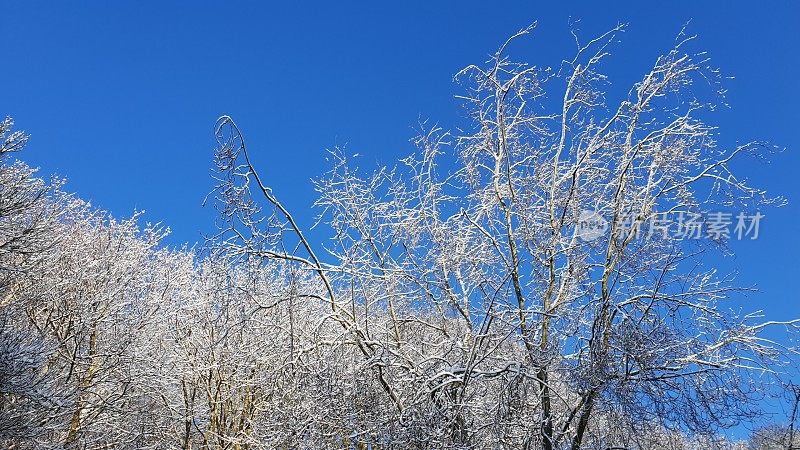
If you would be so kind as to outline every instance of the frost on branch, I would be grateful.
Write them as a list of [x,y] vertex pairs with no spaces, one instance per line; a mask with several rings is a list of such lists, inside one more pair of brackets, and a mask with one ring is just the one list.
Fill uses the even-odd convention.
[[[485,64],[468,66],[457,74],[473,126],[455,135],[430,126],[414,141],[419,151],[396,166],[362,175],[340,150],[332,152],[332,171],[316,181],[320,222],[331,229],[330,241],[316,249],[251,164],[237,128],[227,116],[220,123],[236,132],[217,149],[226,183],[222,189],[230,217],[251,217],[226,245],[236,253],[264,257],[313,273],[325,287],[321,301],[331,303],[333,317],[344,328],[340,336],[321,341],[335,349],[358,348],[351,370],[372,369],[378,388],[368,410],[344,406],[367,423],[345,425],[338,434],[353,433],[365,442],[411,446],[437,445],[461,447],[590,448],[612,445],[620,436],[660,427],[705,434],[754,417],[764,375],[777,375],[788,361],[786,352],[761,336],[768,325],[795,330],[797,322],[762,322],[758,314],[741,316],[731,313],[725,302],[741,291],[732,278],[705,266],[708,254],[726,249],[724,236],[698,241],[679,240],[665,233],[647,233],[644,225],[665,214],[700,214],[723,207],[762,208],[777,202],[733,172],[732,160],[770,150],[756,141],[727,149],[718,144],[715,127],[706,121],[724,101],[720,75],[704,54],[690,51],[694,38],[681,32],[674,47],[661,56],[624,97],[615,102],[605,90],[609,82],[603,71],[624,25],[585,42],[576,36],[576,54],[553,71],[513,61],[507,52],[535,30],[532,25],[512,37]],[[610,228],[596,240],[582,239],[577,224],[585,210],[607,218]],[[257,203],[275,212],[263,222],[253,219]]]
[[[624,25],[587,41],[576,36],[576,53],[551,69],[511,59],[536,30],[532,25],[513,36],[483,63],[468,66],[456,75],[469,123],[456,131],[422,122],[413,155],[371,172],[358,168],[342,148],[330,151],[331,170],[315,180],[316,235],[328,233],[326,241],[312,240],[292,214],[294,208],[268,186],[274,167],[256,168],[240,128],[226,115],[216,123],[215,188],[209,197],[219,213],[218,229],[202,252],[162,248],[163,228],[137,224],[141,216],[119,221],[60,191],[60,183],[39,181],[31,168],[7,159],[24,145],[26,135],[11,131],[10,119],[0,123],[3,161],[0,172],[0,441],[21,448],[245,449],[250,448],[455,448],[596,449],[744,448],[719,437],[722,430],[757,418],[770,383],[784,378],[796,351],[768,339],[767,329],[796,333],[798,321],[767,321],[763,312],[734,313],[730,303],[747,290],[709,264],[713,254],[729,251],[724,234],[689,240],[653,226],[666,216],[697,217],[704,230],[713,225],[709,212],[731,207],[755,212],[779,202],[735,172],[737,159],[767,155],[771,148],[755,141],[727,149],[713,124],[715,107],[724,104],[721,76],[683,31],[674,45],[621,97],[605,73]],[[764,428],[752,437],[753,448],[793,441],[794,412],[787,427]],[[607,227],[585,234],[586,214],[605,220]]]

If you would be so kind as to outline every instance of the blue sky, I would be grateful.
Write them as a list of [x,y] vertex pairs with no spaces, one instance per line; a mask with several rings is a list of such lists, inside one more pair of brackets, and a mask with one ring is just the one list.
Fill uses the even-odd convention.
[[519,45],[517,56],[541,65],[554,65],[572,49],[568,18],[581,19],[580,29],[586,37],[625,21],[630,24],[609,68],[614,88],[626,90],[671,43],[683,23],[692,18],[690,28],[718,66],[736,79],[728,81],[730,109],[721,111],[712,119],[721,129],[723,145],[763,138],[788,149],[767,165],[740,167],[758,184],[789,198],[789,206],[766,212],[759,241],[735,243],[737,255],[722,264],[740,270],[743,283],[761,288],[749,309],[765,308],[773,318],[800,317],[796,288],[800,250],[800,211],[798,114],[800,69],[800,1],[753,3],[684,1],[664,3],[640,2],[473,2],[443,3],[407,1],[392,4],[336,2],[298,4],[257,2],[150,2],[55,2],[25,1],[0,4],[0,38],[3,60],[0,71],[0,115],[10,115],[33,136],[21,159],[41,168],[42,175],[58,174],[69,179],[68,189],[121,217],[145,208],[147,221],[162,221],[173,229],[169,245],[198,241],[200,231],[212,231],[213,211],[200,205],[212,185],[210,177],[214,121],[223,113],[235,117],[265,177],[305,225],[310,224],[313,192],[309,179],[326,171],[325,149],[339,144],[363,155],[360,165],[389,164],[412,150],[408,142],[419,119],[431,119],[448,128],[464,119],[451,76],[466,64],[480,62],[510,34],[536,19],[540,25],[530,46]]

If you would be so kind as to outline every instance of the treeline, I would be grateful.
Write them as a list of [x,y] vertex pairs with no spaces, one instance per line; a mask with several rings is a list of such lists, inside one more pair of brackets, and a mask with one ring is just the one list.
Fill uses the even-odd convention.
[[[644,224],[665,212],[698,214],[725,203],[764,208],[776,202],[732,173],[728,161],[763,148],[754,142],[732,149],[718,148],[714,128],[697,118],[714,108],[697,100],[696,82],[712,83],[716,75],[702,55],[686,51],[686,38],[664,54],[617,105],[605,98],[601,66],[621,26],[583,45],[556,73],[507,59],[505,45],[483,66],[469,66],[456,77],[465,85],[464,101],[474,125],[456,135],[428,126],[414,142],[418,151],[397,165],[365,175],[352,167],[344,151],[332,151],[333,169],[317,181],[319,224],[331,230],[329,242],[313,243],[252,162],[240,129],[226,116],[217,125],[215,200],[222,226],[201,253],[161,246],[166,229],[140,225],[141,215],[120,221],[63,191],[63,181],[38,179],[34,170],[14,159],[28,139],[6,119],[0,125],[0,444],[15,449],[431,449],[795,449],[798,394],[787,384],[789,414],[776,425],[759,429],[747,443],[723,439],[725,429],[765,420],[763,399],[785,380],[796,350],[764,338],[767,326],[796,332],[797,320],[765,321],[759,314],[737,315],[724,303],[740,291],[731,279],[706,266],[705,254],[725,247],[722,239],[688,241],[663,233],[643,233]],[[608,231],[582,236],[580,223],[587,210],[608,218],[633,217],[632,223],[609,219]]]

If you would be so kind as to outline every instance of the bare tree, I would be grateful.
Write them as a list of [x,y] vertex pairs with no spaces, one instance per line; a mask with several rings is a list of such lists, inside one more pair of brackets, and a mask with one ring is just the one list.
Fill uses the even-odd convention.
[[0,122],[0,445],[9,441],[21,444],[33,440],[44,422],[49,422],[57,416],[62,403],[68,400],[59,390],[55,378],[44,370],[48,356],[53,350],[28,325],[25,309],[37,294],[31,289],[47,266],[58,239],[57,229],[60,217],[69,209],[67,199],[59,190],[60,182],[56,180],[49,184],[35,176],[35,170],[18,161],[10,161],[13,154],[23,149],[28,138],[22,131],[13,131],[13,121],[8,117]]
[[[577,53],[554,71],[513,61],[506,55],[512,44],[535,29],[532,25],[513,36],[483,65],[471,65],[456,74],[473,127],[456,135],[428,126],[415,141],[419,151],[395,168],[382,168],[365,177],[352,167],[343,151],[331,152],[335,165],[318,183],[320,218],[332,231],[329,245],[317,249],[253,165],[241,133],[231,118],[222,117],[217,126],[219,183],[216,194],[224,222],[216,241],[218,251],[233,258],[276,260],[314,276],[317,282],[299,286],[298,300],[326,305],[330,312],[320,320],[342,329],[330,348],[353,348],[357,368],[370,373],[377,390],[365,412],[351,403],[338,406],[354,414],[372,415],[375,434],[352,428],[372,445],[417,448],[436,446],[459,448],[615,448],[620,435],[658,428],[708,435],[756,415],[761,374],[779,374],[784,350],[760,334],[768,325],[796,329],[797,321],[761,322],[759,312],[739,317],[724,302],[743,289],[708,265],[708,254],[726,249],[726,238],[710,213],[735,206],[753,211],[777,202],[730,171],[731,160],[770,151],[755,141],[731,149],[718,147],[714,127],[704,121],[724,99],[719,74],[702,54],[689,51],[693,38],[681,32],[674,47],[664,54],[615,107],[607,98],[602,68],[623,26],[583,43],[576,35]],[[687,229],[664,223],[667,216],[695,219],[704,239],[686,239]],[[587,212],[608,222],[606,232],[586,234]]]
[[800,435],[797,430],[798,422],[800,415],[800,387],[791,382],[784,386],[784,395],[786,400],[788,400],[789,409],[785,423],[774,423],[757,429],[751,436],[748,443],[749,448],[759,450],[792,450],[800,448]]
[[149,337],[139,334],[157,309],[157,300],[168,286],[161,283],[159,255],[154,249],[164,232],[157,228],[148,227],[140,234],[135,218],[124,221],[110,220],[103,212],[82,210],[79,215],[70,217],[61,224],[59,249],[50,266],[43,271],[37,281],[38,298],[27,307],[26,312],[32,326],[56,351],[48,358],[47,371],[56,374],[62,391],[69,394],[71,402],[64,412],[68,418],[62,428],[50,428],[42,438],[69,448],[93,448],[112,443],[123,447],[139,430],[118,426],[123,418],[134,414],[132,401],[136,383],[137,345]]
[[[30,167],[9,159],[28,139],[7,120],[0,122],[0,445],[11,448],[66,449],[454,448],[589,449],[795,449],[798,395],[794,387],[789,422],[758,430],[747,444],[724,439],[720,430],[758,418],[767,383],[780,379],[795,350],[768,339],[763,330],[773,326],[796,332],[798,321],[765,321],[761,312],[736,313],[730,301],[749,291],[713,268],[714,255],[727,253],[729,239],[754,232],[763,208],[782,202],[746,182],[730,169],[735,159],[767,156],[771,147],[756,141],[725,149],[709,121],[725,99],[720,76],[686,33],[616,102],[604,71],[623,26],[584,42],[576,35],[576,53],[553,69],[515,62],[507,54],[536,29],[533,25],[515,34],[482,64],[468,66],[456,74],[469,123],[454,133],[422,122],[413,155],[370,173],[358,169],[343,149],[330,151],[331,170],[315,181],[318,234],[329,230],[329,241],[313,240],[251,161],[242,133],[230,117],[221,117],[216,128],[217,185],[212,195],[220,214],[220,229],[202,252],[167,249],[160,244],[167,230],[157,225],[138,226],[140,215],[121,221],[63,192],[61,180],[41,181]],[[726,226],[736,208],[743,212],[733,230]]]

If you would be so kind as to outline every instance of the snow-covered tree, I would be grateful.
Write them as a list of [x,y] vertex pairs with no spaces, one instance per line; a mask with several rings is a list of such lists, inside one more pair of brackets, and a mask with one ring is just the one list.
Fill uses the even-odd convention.
[[35,284],[48,264],[57,244],[59,218],[68,208],[68,201],[58,190],[60,184],[57,180],[49,184],[35,176],[35,171],[23,163],[11,161],[13,154],[21,150],[27,142],[27,135],[20,131],[13,131],[13,120],[6,118],[0,122],[0,445],[6,442],[27,442],[41,432],[42,425],[52,421],[67,398],[60,393],[55,378],[46,372],[47,360],[53,349],[29,326],[25,310],[40,293]]
[[[732,160],[769,152],[769,147],[753,141],[730,149],[717,144],[712,112],[724,99],[719,75],[703,54],[690,51],[693,38],[684,34],[622,98],[614,102],[606,92],[607,78],[601,71],[623,26],[583,43],[576,35],[577,52],[554,70],[511,60],[506,54],[533,26],[514,34],[485,64],[468,66],[457,74],[472,126],[454,134],[428,126],[415,142],[419,151],[392,167],[363,176],[340,150],[331,153],[335,163],[330,173],[317,181],[319,222],[329,226],[331,241],[320,247],[308,239],[287,207],[267,184],[268,174],[253,166],[241,132],[229,116],[217,124],[219,184],[215,192],[224,221],[217,247],[231,257],[280,261],[316,277],[316,283],[301,286],[300,298],[329,308],[319,324],[339,326],[340,336],[324,345],[352,355],[358,375],[370,385],[368,399],[330,406],[326,413],[353,414],[352,433],[358,443],[408,448],[613,448],[658,428],[708,436],[756,415],[765,375],[776,374],[786,361],[781,349],[761,336],[768,325],[796,329],[797,322],[763,322],[759,313],[737,316],[725,302],[741,290],[708,262],[711,254],[728,249],[717,211],[737,206],[760,216],[759,208],[778,202],[731,171]],[[328,402],[328,397],[309,390],[314,403]],[[702,239],[690,239],[689,232],[702,232]]]
[[[230,117],[222,117],[216,126],[217,187],[213,193],[223,226],[202,251],[166,248],[160,243],[168,230],[156,225],[139,225],[141,214],[121,221],[62,191],[61,180],[42,181],[30,167],[10,159],[28,139],[7,120],[0,122],[0,446],[22,449],[157,449],[366,448],[669,449],[795,448],[798,395],[787,424],[763,428],[747,444],[725,440],[720,431],[757,417],[769,382],[779,379],[794,351],[764,337],[768,326],[796,331],[798,321],[768,322],[758,313],[738,314],[729,306],[741,291],[733,278],[714,269],[714,255],[730,251],[726,243],[733,235],[755,233],[762,209],[779,202],[731,171],[733,160],[768,154],[770,147],[754,142],[727,148],[719,144],[712,114],[724,101],[720,75],[684,33],[624,95],[610,89],[604,70],[623,26],[587,41],[576,38],[576,53],[553,68],[515,62],[508,55],[535,27],[520,30],[483,64],[468,66],[456,75],[469,119],[456,133],[422,123],[413,155],[368,174],[356,168],[344,149],[331,151],[332,170],[316,180],[317,235],[328,229],[329,241],[312,240],[251,161],[242,133]],[[726,213],[736,208],[747,213],[736,218]]]

